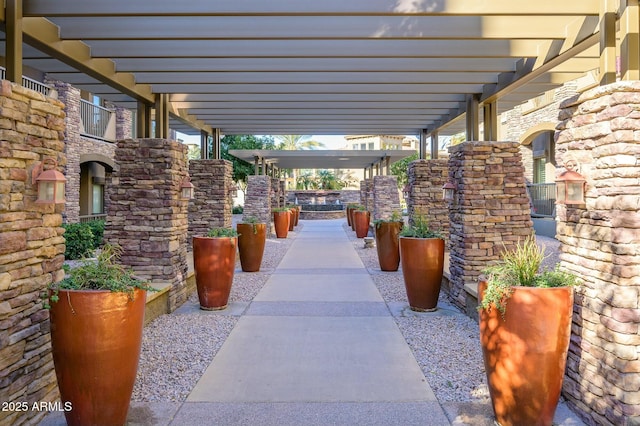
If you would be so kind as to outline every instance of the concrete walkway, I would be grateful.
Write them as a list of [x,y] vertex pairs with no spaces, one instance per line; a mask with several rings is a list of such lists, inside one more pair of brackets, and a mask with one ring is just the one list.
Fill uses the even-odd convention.
[[175,417],[173,424],[347,425],[364,424],[370,425],[413,424],[449,425],[447,419],[386,306],[342,228],[342,221],[308,221],[275,271],[243,315],[219,352]]

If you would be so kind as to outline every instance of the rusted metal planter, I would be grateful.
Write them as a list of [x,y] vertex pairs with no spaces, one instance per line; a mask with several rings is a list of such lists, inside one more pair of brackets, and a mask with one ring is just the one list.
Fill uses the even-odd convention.
[[437,238],[427,238],[399,237],[401,263],[406,292],[410,308],[415,311],[422,312],[433,311],[437,309],[437,304],[440,291],[443,273],[445,244],[443,239]]
[[382,271],[397,271],[399,266],[400,259],[399,246],[399,234],[403,226],[403,222],[380,222],[374,225],[377,253],[378,255],[379,265]]
[[353,213],[353,221],[355,226],[356,238],[363,238],[367,236],[369,231],[370,217],[370,212],[365,210],[355,210]]
[[193,253],[196,284],[200,307],[204,310],[221,310],[226,309],[233,280],[237,247],[237,237],[193,237]]
[[295,208],[291,208],[290,211],[290,217],[288,231],[294,231],[294,229],[296,222],[296,215],[297,209]]
[[352,225],[352,220],[351,213],[353,209],[352,207],[348,206],[346,207],[346,211],[347,223],[350,228]]
[[[570,340],[573,305],[573,287],[545,288],[523,287],[517,286],[507,301],[504,317],[494,308],[489,311],[482,309],[479,313],[480,336],[484,361],[496,421],[502,426],[519,425],[551,425],[560,396]],[[481,302],[487,285],[486,281],[479,281],[478,294]]]
[[254,272],[259,271],[264,252],[266,241],[266,223],[238,223],[236,228],[238,233],[238,249],[242,272]]
[[287,238],[289,227],[289,223],[291,215],[291,211],[274,211],[273,216],[274,226],[277,239],[278,238]]
[[146,291],[135,289],[132,299],[127,293],[93,290],[59,290],[59,300],[51,304],[50,316],[52,353],[62,404],[69,403],[72,409],[64,413],[68,425],[121,425],[125,424],[137,371],[141,345],[146,296]]

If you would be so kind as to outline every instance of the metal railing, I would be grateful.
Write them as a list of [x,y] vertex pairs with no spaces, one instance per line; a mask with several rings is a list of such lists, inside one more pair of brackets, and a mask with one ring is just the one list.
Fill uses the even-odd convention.
[[555,217],[556,185],[555,183],[537,183],[535,184],[527,184],[527,188],[532,204],[532,216],[541,217]]
[[107,216],[107,214],[93,214],[91,215],[83,215],[79,216],[79,222],[81,223],[85,223],[90,222],[96,220],[105,220]]
[[116,127],[115,111],[94,104],[83,99],[81,99],[80,110],[82,126],[80,133],[85,136],[101,139],[107,141],[115,141],[115,125]]
[[[38,81],[25,76],[22,76],[22,86],[29,89],[39,92],[46,96],[51,96],[54,89],[53,87]],[[6,70],[4,67],[0,67],[0,79],[6,79]]]

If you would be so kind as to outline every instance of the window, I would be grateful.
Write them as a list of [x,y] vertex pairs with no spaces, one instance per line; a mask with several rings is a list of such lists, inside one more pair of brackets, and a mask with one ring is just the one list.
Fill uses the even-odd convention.
[[94,184],[92,186],[92,214],[104,214],[104,185]]
[[370,144],[369,142],[368,149],[370,150],[374,150],[374,144],[372,141]]
[[360,149],[362,150],[366,150],[367,148],[366,149],[366,145],[367,144],[363,143],[360,145]]
[[534,158],[533,170],[534,174],[533,178],[535,183],[546,183],[546,160],[544,157]]

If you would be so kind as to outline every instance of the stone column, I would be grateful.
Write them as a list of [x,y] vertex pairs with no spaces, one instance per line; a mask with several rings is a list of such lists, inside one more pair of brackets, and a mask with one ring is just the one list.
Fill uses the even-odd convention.
[[122,246],[123,252],[120,260],[125,265],[131,266],[136,275],[153,284],[170,285],[169,298],[169,310],[173,311],[187,299],[186,285],[187,263],[186,257],[187,247],[187,200],[182,199],[180,186],[187,173],[186,146],[177,142],[163,139],[126,139],[118,142],[116,153],[116,160],[121,167],[112,174],[109,208],[105,230],[105,241]]
[[80,162],[80,156],[82,153],[82,146],[83,140],[81,136],[82,123],[80,111],[80,105],[81,101],[80,90],[64,82],[52,80],[47,83],[54,86],[58,93],[58,99],[64,103],[65,121],[64,139],[67,162],[64,171],[65,176],[67,180],[65,190],[66,207],[63,216],[66,223],[75,223],[79,222],[80,209],[80,179],[81,175]]
[[375,176],[373,179],[373,209],[372,220],[385,219],[390,219],[393,212],[397,212],[401,215],[401,210],[397,182],[397,178],[394,176]]
[[232,224],[232,210],[233,206],[231,194],[233,183],[232,175],[233,169],[232,163],[226,160],[212,159],[189,160],[189,173],[191,181],[195,188],[194,197],[189,203],[189,217],[188,246],[190,250],[193,236],[204,235],[213,227],[225,227],[230,228]]
[[448,246],[449,244],[449,211],[447,203],[443,199],[442,192],[442,188],[448,178],[448,159],[437,159],[435,160],[417,160],[410,163],[408,167],[408,182],[409,196],[407,200],[407,204],[409,216],[409,222],[413,224],[413,218],[417,215],[421,215],[425,217],[432,229],[441,231]]
[[278,178],[271,178],[271,183],[270,187],[271,189],[270,194],[270,198],[271,208],[277,208],[282,206],[281,201],[281,180]]
[[529,206],[518,142],[466,142],[449,148],[449,175],[457,184],[457,193],[454,201],[450,206],[450,294],[455,304],[464,309],[466,304],[465,286],[476,286],[478,277],[491,262],[499,258],[504,246],[508,250],[513,248],[518,241],[522,241],[532,234],[532,225]]
[[360,182],[360,204],[364,205],[369,211],[373,211],[373,178],[369,179],[366,179]]
[[129,109],[121,107],[115,107],[116,113],[116,140],[126,139],[134,137],[132,128],[133,122],[132,111]]
[[640,81],[616,83],[596,88],[562,103],[556,142],[559,173],[570,163],[587,179],[586,206],[557,206],[557,237],[561,243],[561,267],[577,275],[582,284],[576,291],[571,342],[563,391],[569,402],[581,411],[589,424],[616,425],[640,424],[640,147]]
[[[62,265],[64,261],[65,242],[61,225],[64,204],[36,204],[37,188],[32,179],[32,170],[47,157],[58,161],[57,170],[62,171],[66,161],[64,153],[64,105],[59,101],[7,81],[0,81],[0,199],[0,401],[32,404],[56,401],[58,395],[50,345],[49,312],[43,305],[42,295],[46,293],[49,284],[60,281],[64,276]],[[29,410],[24,411],[0,410],[0,424],[38,424],[48,412]]]
[[267,176],[248,176],[247,187],[243,212],[243,221],[250,217],[254,217],[268,225],[271,223],[271,207],[270,203],[271,183],[271,178]]

